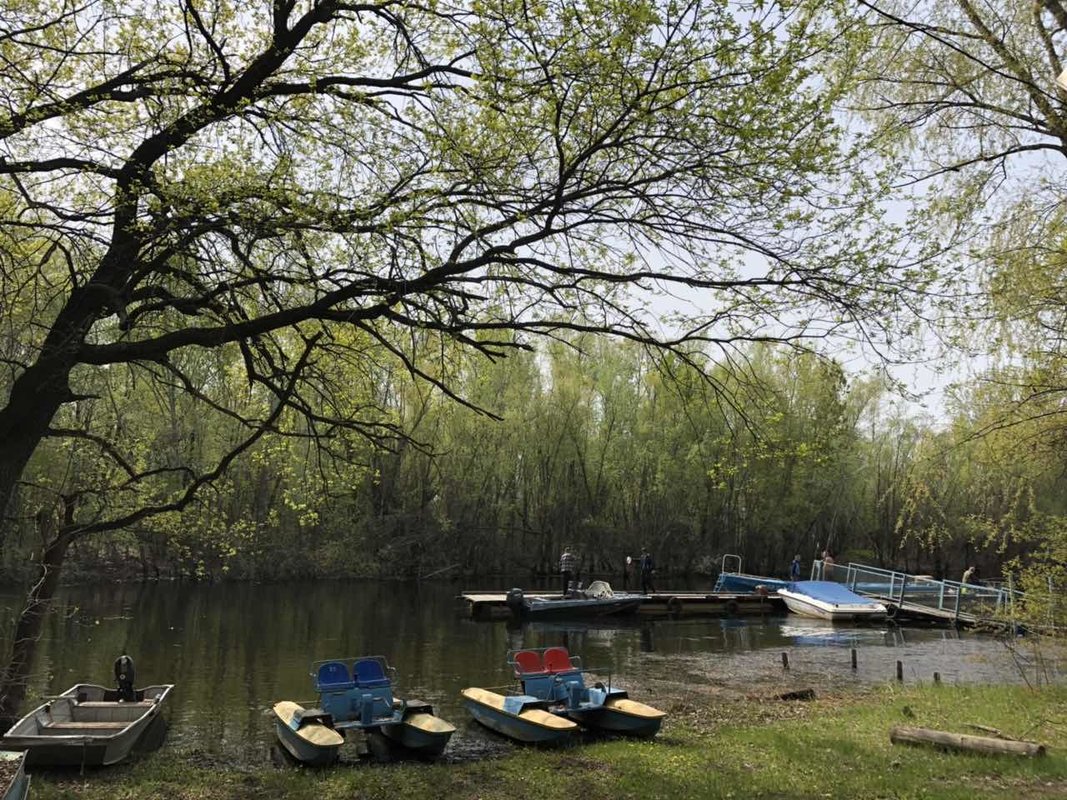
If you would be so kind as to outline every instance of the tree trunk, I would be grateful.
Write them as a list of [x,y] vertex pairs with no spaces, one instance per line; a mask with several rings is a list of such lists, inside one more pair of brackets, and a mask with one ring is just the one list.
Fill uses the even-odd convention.
[[973,736],[913,727],[897,726],[890,731],[891,742],[895,744],[907,744],[928,745],[947,749],[975,751],[990,754],[1008,754],[1032,757],[1045,755],[1046,749],[1043,745],[1032,742]]
[[48,610],[58,585],[62,565],[73,537],[70,533],[62,533],[55,538],[42,555],[39,575],[28,594],[27,602],[18,619],[12,641],[9,657],[0,679],[0,728],[6,730],[18,717],[18,712],[25,698],[29,674]]

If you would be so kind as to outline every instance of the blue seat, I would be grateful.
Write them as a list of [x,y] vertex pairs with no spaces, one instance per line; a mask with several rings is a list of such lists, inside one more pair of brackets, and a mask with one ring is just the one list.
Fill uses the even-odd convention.
[[384,672],[382,665],[378,660],[369,658],[356,661],[353,667],[356,684],[361,688],[368,689],[386,687],[392,685]]
[[344,663],[337,661],[332,661],[321,664],[316,674],[316,690],[320,692],[342,692],[354,688],[354,683],[347,667]]

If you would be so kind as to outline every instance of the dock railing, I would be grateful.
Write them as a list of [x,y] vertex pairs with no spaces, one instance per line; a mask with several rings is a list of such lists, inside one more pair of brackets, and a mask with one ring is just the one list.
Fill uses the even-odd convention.
[[923,575],[914,575],[850,562],[846,565],[829,565],[817,560],[813,565],[813,579],[834,581],[843,584],[858,594],[874,597],[900,607],[906,606],[918,610],[929,610],[944,618],[966,618],[974,621],[1010,619],[1013,615],[1015,602],[1022,598],[1023,594],[1001,586],[991,586],[948,580],[939,580]]

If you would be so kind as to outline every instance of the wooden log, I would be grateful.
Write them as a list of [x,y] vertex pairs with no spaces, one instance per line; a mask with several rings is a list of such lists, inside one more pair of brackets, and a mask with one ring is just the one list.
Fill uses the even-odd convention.
[[903,744],[926,745],[955,750],[975,751],[990,754],[1010,754],[1030,757],[1043,756],[1046,751],[1045,746],[1037,743],[966,735],[906,726],[896,726],[891,729],[890,739],[893,744]]

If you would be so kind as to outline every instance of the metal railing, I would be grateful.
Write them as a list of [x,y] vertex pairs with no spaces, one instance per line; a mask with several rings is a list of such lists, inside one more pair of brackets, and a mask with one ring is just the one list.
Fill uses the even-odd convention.
[[1013,617],[1014,603],[1023,598],[1023,593],[1000,586],[991,586],[948,580],[938,580],[928,576],[916,575],[853,563],[829,565],[817,560],[812,567],[813,579],[842,583],[855,593],[878,598],[891,603],[928,609],[938,612],[938,616],[968,617],[975,620]]

